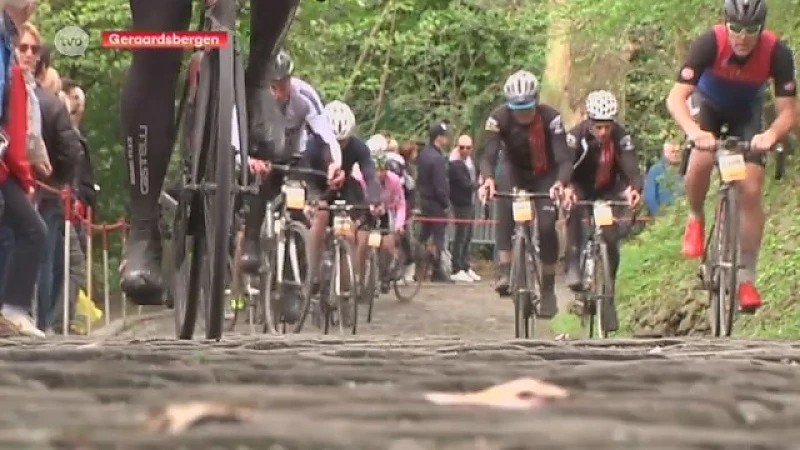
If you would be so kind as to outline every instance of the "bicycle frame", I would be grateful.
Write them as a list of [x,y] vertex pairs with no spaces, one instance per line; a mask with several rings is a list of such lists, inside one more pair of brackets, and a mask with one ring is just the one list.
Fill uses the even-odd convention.
[[[746,178],[746,166],[744,157],[750,150],[749,142],[743,142],[733,136],[717,141],[717,148],[714,154],[714,162],[718,170],[721,180],[717,195],[717,205],[715,209],[715,219],[708,233],[702,261],[698,273],[704,289],[709,292],[710,321],[713,336],[730,336],[738,307],[738,269],[741,268],[739,261],[739,205],[737,183]],[[694,146],[690,141],[686,147],[690,149]]]
[[[540,298],[541,276],[539,257],[538,230],[538,216],[534,199],[551,199],[550,193],[530,193],[515,187],[511,192],[502,192],[496,193],[496,197],[512,199],[513,218],[516,224],[512,238],[512,259],[510,271],[510,288],[515,310],[515,334],[518,339],[523,336],[528,339],[533,333],[537,306]],[[559,208],[553,208],[557,212]]]

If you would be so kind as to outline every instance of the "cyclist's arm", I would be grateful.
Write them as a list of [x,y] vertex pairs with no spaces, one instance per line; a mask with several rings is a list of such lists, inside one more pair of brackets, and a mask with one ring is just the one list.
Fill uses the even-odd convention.
[[486,135],[486,140],[483,158],[481,164],[480,172],[484,174],[484,178],[493,179],[498,160],[499,154],[502,147],[502,139],[500,133],[500,123],[497,111],[487,119],[484,128]]
[[357,153],[357,162],[366,186],[366,196],[369,203],[374,204],[380,201],[381,195],[381,187],[377,181],[375,165],[371,157],[369,149],[365,144],[361,143],[355,146],[355,150]]
[[573,153],[568,146],[566,138],[566,131],[563,124],[562,117],[556,110],[552,109],[547,111],[543,118],[548,125],[546,130],[549,134],[549,140],[555,163],[557,172],[557,180],[565,185],[569,183],[573,172],[573,164],[574,160]]
[[775,99],[775,104],[777,112],[777,116],[773,123],[770,125],[769,130],[776,135],[776,141],[782,140],[793,128],[796,124],[797,119],[796,112],[796,103],[797,89],[795,77],[795,68],[793,56],[791,50],[781,41],[776,46],[772,55],[771,68],[771,75],[774,81]]
[[336,139],[329,122],[324,114],[318,114],[313,110],[306,118],[306,122],[312,133],[318,136],[325,143],[329,150],[331,159],[337,166],[341,167],[342,163],[342,157],[340,145]]
[[687,135],[696,134],[700,129],[692,117],[688,107],[687,101],[693,92],[703,72],[713,66],[716,57],[717,47],[716,37],[712,29],[696,39],[690,47],[686,61],[679,72],[677,79],[670,91],[667,100],[667,108],[674,119]]
[[621,151],[620,166],[623,176],[631,187],[638,192],[642,192],[642,175],[640,170],[636,148],[630,135],[620,125],[619,130],[619,135],[622,136],[618,141],[618,145]]

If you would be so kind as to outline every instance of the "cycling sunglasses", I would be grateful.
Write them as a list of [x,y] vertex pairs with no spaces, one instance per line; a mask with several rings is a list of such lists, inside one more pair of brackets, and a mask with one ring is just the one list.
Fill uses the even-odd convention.
[[21,53],[26,53],[30,50],[32,54],[37,55],[38,55],[41,49],[40,45],[18,44],[18,46],[17,46]]
[[762,25],[757,24],[753,25],[745,25],[727,22],[726,26],[727,26],[728,31],[734,34],[741,34],[752,35],[757,34],[762,30]]

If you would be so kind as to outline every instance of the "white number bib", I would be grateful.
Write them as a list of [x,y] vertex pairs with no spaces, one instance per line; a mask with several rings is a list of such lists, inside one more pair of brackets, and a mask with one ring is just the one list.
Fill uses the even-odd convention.
[[608,226],[614,224],[614,217],[613,212],[610,206],[606,202],[598,201],[594,203],[593,210],[594,219],[597,226]]
[[382,235],[379,231],[374,231],[370,233],[368,240],[368,245],[371,247],[376,248],[380,247],[382,239]]
[[513,217],[515,222],[528,222],[533,220],[534,216],[533,210],[531,202],[528,198],[518,198],[513,201]]
[[724,182],[729,182],[743,180],[746,176],[746,168],[743,155],[739,154],[722,154],[719,158],[719,168],[721,177]]
[[305,189],[300,186],[286,186],[284,190],[286,197],[286,208],[293,210],[300,210],[304,209],[305,205]]

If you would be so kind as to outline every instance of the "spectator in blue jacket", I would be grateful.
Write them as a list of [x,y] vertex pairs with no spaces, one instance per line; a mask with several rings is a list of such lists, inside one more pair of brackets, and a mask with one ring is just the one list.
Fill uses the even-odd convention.
[[471,221],[475,218],[475,210],[473,202],[475,192],[477,188],[477,175],[475,165],[471,155],[474,143],[469,135],[463,135],[458,138],[456,147],[450,155],[449,173],[450,189],[450,201],[454,218],[458,220],[454,225],[455,231],[452,246],[452,280],[470,283],[481,279],[470,266],[470,247],[472,236],[473,225]]
[[661,160],[652,166],[648,170],[645,182],[644,193],[645,203],[650,216],[656,216],[661,206],[672,204],[676,197],[683,195],[683,185],[682,178],[679,172],[680,152],[679,145],[671,142],[664,142],[663,155]]
[[420,201],[421,218],[434,219],[430,222],[423,219],[419,239],[424,245],[432,236],[435,247],[435,261],[432,280],[438,282],[451,282],[450,276],[443,270],[441,262],[441,253],[445,245],[445,235],[447,223],[442,220],[447,218],[450,204],[450,192],[447,156],[445,154],[449,140],[449,127],[444,123],[439,122],[431,126],[428,135],[428,142],[419,154],[418,161],[418,176],[417,185]]

